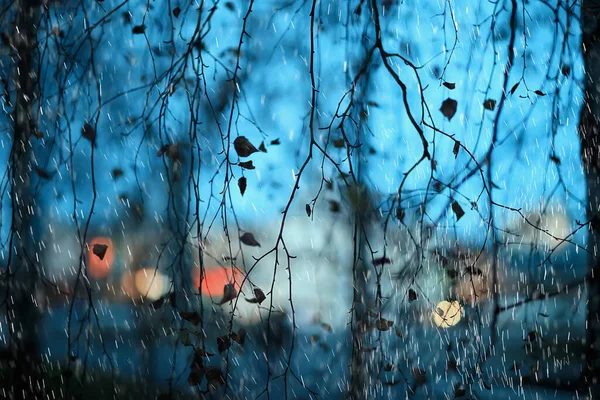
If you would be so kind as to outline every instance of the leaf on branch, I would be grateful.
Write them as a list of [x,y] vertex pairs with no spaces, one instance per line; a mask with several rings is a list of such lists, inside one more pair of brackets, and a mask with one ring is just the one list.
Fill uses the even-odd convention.
[[230,1],[229,1],[225,3],[225,7],[229,9],[231,11],[235,11],[235,5]]
[[437,162],[436,160],[432,158],[431,161],[431,167],[433,171],[436,171],[437,169]]
[[336,213],[340,211],[341,208],[340,203],[334,200],[329,200],[329,210]]
[[267,153],[267,150],[265,146],[264,141],[263,141],[259,147],[258,150],[264,153]]
[[254,304],[256,303],[261,304],[266,298],[266,297],[263,291],[259,288],[254,288],[254,293],[255,297],[250,299],[246,299],[247,302]]
[[333,146],[336,148],[344,148],[345,146],[345,140],[343,139],[335,139],[333,142]]
[[376,328],[380,331],[388,331],[394,324],[394,322],[381,318],[377,320],[376,324]]
[[138,25],[133,27],[132,29],[132,33],[135,34],[144,34],[146,27],[146,26],[142,24],[143,25]]
[[229,337],[230,336],[225,335],[217,338],[217,342],[218,352],[221,353],[227,350],[231,345],[231,341]]
[[561,165],[561,162],[560,158],[555,155],[550,155],[549,157],[551,161],[558,165]]
[[225,285],[224,284],[223,296],[221,300],[218,304],[219,305],[226,303],[235,299],[237,295],[237,291],[234,285],[235,284],[230,283]]
[[100,260],[103,260],[106,254],[108,247],[107,245],[103,244],[96,244],[98,243],[94,244],[92,250],[93,254],[97,256]]
[[457,109],[457,104],[458,104],[456,100],[450,98],[446,98],[448,99],[444,100],[441,106],[440,110],[445,117],[449,120],[453,118],[456,113]]
[[561,67],[561,74],[564,76],[569,76],[571,72],[571,67],[569,65],[563,64]]
[[486,99],[483,103],[483,107],[487,110],[493,111],[495,108],[496,104],[496,100],[492,99]]
[[178,18],[181,12],[181,11],[180,7],[177,7],[172,10],[173,17]]
[[96,133],[96,131],[93,126],[88,123],[85,123],[82,128],[81,133],[84,138],[88,140],[93,144],[95,145]]
[[239,157],[247,157],[254,153],[259,151],[247,138],[243,136],[238,136],[234,141],[234,148]]
[[246,332],[245,328],[239,328],[241,329],[237,332],[239,333],[232,332],[231,335],[231,339],[238,343],[241,346],[243,346],[245,341],[246,336]]
[[458,156],[458,154],[461,147],[461,142],[459,141],[455,141],[453,148],[453,153],[455,157],[455,160]]
[[372,262],[374,266],[382,266],[386,264],[391,264],[392,262],[392,260],[390,258],[386,257],[382,257],[374,259],[373,260]]
[[209,391],[215,390],[225,383],[224,377],[221,371],[218,367],[208,366],[206,369],[206,378],[208,383],[208,387]]
[[546,96],[546,94],[540,90],[535,90],[534,93],[539,96]]
[[111,171],[112,176],[113,180],[115,180],[124,175],[124,171],[123,170],[119,168],[116,168]]
[[238,180],[238,186],[240,190],[241,195],[243,196],[246,190],[247,186],[247,181],[246,177],[240,177]]
[[443,82],[443,86],[444,86],[449,89],[452,90],[454,90],[456,86],[455,83],[445,82]]
[[312,212],[311,208],[309,204],[306,204],[305,206],[305,210],[308,217],[310,217]]
[[194,325],[198,325],[202,320],[202,319],[199,313],[194,311],[195,312],[188,312],[180,311],[179,314],[181,318],[193,324]]
[[511,96],[513,94],[514,94],[520,84],[520,81],[518,82],[514,85],[513,86],[510,91]]
[[37,175],[41,178],[46,180],[51,179],[52,175],[43,169],[38,167],[35,167],[35,171]]
[[238,165],[241,167],[245,169],[251,170],[255,169],[255,167],[252,160],[248,160],[250,161],[240,162]]
[[403,222],[405,216],[405,212],[402,208],[398,207],[397,209],[396,207],[396,218],[401,222]]
[[256,240],[253,234],[249,232],[246,232],[240,236],[240,241],[244,244],[248,246],[255,247],[261,247],[260,243]]
[[457,222],[463,217],[465,213],[464,211],[458,202],[454,201],[451,206],[452,210],[455,214],[457,219]]
[[273,140],[269,143],[272,145],[280,145],[280,139],[278,138]]
[[409,289],[408,294],[409,302],[412,302],[418,299],[418,295],[416,291],[412,289]]

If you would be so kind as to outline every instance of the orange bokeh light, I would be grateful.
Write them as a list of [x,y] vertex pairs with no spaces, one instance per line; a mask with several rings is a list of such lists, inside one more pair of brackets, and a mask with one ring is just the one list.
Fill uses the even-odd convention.
[[[235,286],[238,291],[244,278],[243,274],[238,268],[222,267],[218,266],[216,267],[205,267],[204,271],[204,275],[202,283],[202,294],[208,296],[222,296],[224,292],[224,286],[235,282]],[[193,287],[198,290],[200,283],[200,268],[195,266],[192,270],[192,275]]]
[[[96,237],[89,243],[88,258],[88,272],[91,277],[97,279],[105,278],[110,272],[114,259],[114,247],[111,239],[104,237]],[[96,255],[93,252],[93,248],[95,244],[99,244],[108,246],[105,254],[102,260]]]

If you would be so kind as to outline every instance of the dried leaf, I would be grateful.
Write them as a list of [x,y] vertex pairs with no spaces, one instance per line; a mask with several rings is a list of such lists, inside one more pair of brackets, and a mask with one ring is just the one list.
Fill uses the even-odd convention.
[[333,141],[333,146],[336,148],[344,148],[346,143],[344,139],[337,139]]
[[306,204],[305,209],[307,216],[310,217],[312,212],[311,208],[309,204]]
[[224,284],[223,296],[221,300],[217,305],[221,305],[230,301],[231,301],[236,298],[237,294],[237,291],[234,285],[235,284],[230,283],[225,285]]
[[435,159],[431,159],[431,167],[433,171],[436,171],[437,169],[437,161]]
[[181,11],[180,7],[177,7],[172,10],[173,17],[178,18],[181,12]]
[[218,367],[208,366],[206,369],[206,378],[208,383],[208,387],[209,391],[215,390],[225,383],[224,377],[221,371]]
[[240,162],[238,165],[241,167],[245,169],[251,170],[255,169],[255,167],[252,160],[248,160],[250,161]]
[[416,291],[412,289],[409,289],[408,294],[409,302],[412,302],[418,299],[418,295]]
[[246,336],[246,332],[245,328],[240,328],[240,329],[237,334],[234,332],[231,333],[231,339],[241,345],[239,346],[243,346],[245,341]]
[[391,264],[392,262],[393,261],[389,258],[387,257],[381,257],[373,260],[372,262],[374,266],[382,266],[386,264]]
[[455,141],[453,148],[453,153],[455,157],[455,160],[458,156],[458,154],[461,147],[461,142],[459,141]]
[[248,246],[255,247],[261,247],[260,243],[256,240],[252,233],[248,232],[246,232],[240,236],[240,241],[244,244]]
[[123,170],[119,168],[116,168],[112,170],[111,175],[112,173],[112,178],[115,180],[124,175],[124,171]]
[[261,143],[258,149],[258,150],[264,153],[267,153],[267,150],[265,146],[264,141],[262,142]]
[[133,27],[132,29],[132,33],[135,34],[144,34],[146,27],[146,26],[142,24],[143,25],[138,25]]
[[546,94],[540,90],[535,90],[534,93],[539,96],[546,96]]
[[231,345],[231,341],[229,337],[230,336],[225,335],[217,338],[217,342],[218,352],[221,353],[227,350]]
[[449,120],[453,118],[456,113],[457,109],[457,104],[458,104],[456,100],[450,98],[446,98],[448,99],[444,100],[441,106],[440,110],[445,117]]
[[388,331],[394,324],[394,322],[381,318],[377,320],[376,324],[376,328],[380,331]]
[[241,195],[243,196],[245,193],[247,186],[247,182],[246,177],[240,177],[238,180],[238,186],[240,190]]
[[571,72],[571,68],[570,66],[565,64],[561,66],[561,74],[564,76],[569,76]]
[[272,145],[280,145],[280,139],[278,138],[273,140],[269,143]]
[[463,217],[465,213],[464,211],[458,202],[454,201],[451,206],[452,210],[455,214],[457,219],[457,222]]
[[405,212],[402,208],[398,207],[397,209],[396,207],[396,218],[401,222],[403,222],[405,216]]
[[256,152],[259,151],[247,138],[243,136],[238,136],[234,141],[234,148],[239,157],[247,157]]
[[250,299],[246,299],[247,302],[252,303],[256,303],[261,304],[266,298],[266,297],[263,291],[259,288],[255,288],[254,291],[254,293],[255,297]]
[[452,90],[454,90],[456,86],[455,83],[445,82],[443,82],[443,86],[444,86],[449,89]]
[[107,245],[103,244],[94,244],[92,250],[93,254],[97,256],[100,260],[103,260],[106,254],[108,247]]
[[325,323],[321,323],[321,327],[326,331],[328,332],[332,332],[333,330],[332,326],[329,324]]
[[181,318],[193,324],[194,325],[198,325],[202,320],[202,319],[199,313],[194,311],[195,312],[186,312],[182,311],[178,313],[181,317]]
[[231,11],[235,11],[235,5],[230,1],[225,3],[225,7],[229,9]]
[[50,174],[46,171],[45,170],[38,167],[35,167],[35,171],[37,175],[41,178],[46,180],[51,179],[52,175]]
[[95,145],[96,135],[97,137],[96,131],[93,126],[88,123],[85,123],[82,128],[81,133],[84,138],[88,140],[94,145]]
[[340,203],[334,200],[329,200],[329,210],[332,212],[336,212],[336,213],[340,211],[341,207]]
[[497,100],[491,99],[486,99],[483,103],[483,107],[488,110],[492,111],[495,109],[496,101]]
[[520,81],[518,82],[514,85],[513,86],[510,91],[511,96],[513,93],[514,95],[514,93],[518,87],[520,83]]

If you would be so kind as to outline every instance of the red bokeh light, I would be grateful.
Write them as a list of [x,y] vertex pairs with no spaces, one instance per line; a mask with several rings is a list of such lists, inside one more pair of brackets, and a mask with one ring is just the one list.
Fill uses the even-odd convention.
[[[204,271],[204,275],[202,283],[202,294],[208,296],[222,296],[224,292],[224,286],[235,282],[235,287],[239,292],[244,277],[242,272],[236,268],[216,266],[218,267],[205,267]],[[193,287],[198,290],[200,283],[200,267],[193,267],[192,274]]]

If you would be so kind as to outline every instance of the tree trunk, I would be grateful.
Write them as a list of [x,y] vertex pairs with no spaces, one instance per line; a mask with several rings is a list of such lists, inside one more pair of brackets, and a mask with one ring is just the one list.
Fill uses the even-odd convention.
[[582,6],[582,49],[586,74],[585,79],[584,105],[581,112],[579,130],[581,142],[581,156],[587,184],[587,215],[591,228],[588,239],[588,246],[592,254],[589,259],[589,269],[587,294],[586,337],[586,346],[583,375],[584,383],[590,387],[590,394],[592,398],[600,398],[600,385],[597,377],[600,372],[598,354],[598,343],[600,300],[599,252],[600,238],[600,157],[600,52],[600,0],[584,0]]
[[39,315],[35,297],[38,272],[36,262],[34,234],[32,222],[35,217],[35,202],[31,193],[32,149],[30,138],[35,128],[33,113],[36,96],[34,91],[36,75],[34,57],[35,52],[39,11],[39,2],[35,0],[22,0],[16,4],[16,21],[13,39],[15,51],[12,58],[14,82],[16,96],[13,110],[14,130],[13,142],[10,157],[12,214],[10,247],[12,250],[8,264],[9,277],[7,303],[7,319],[9,323],[9,346],[10,356],[8,378],[8,396],[12,399],[27,399],[42,398],[41,359],[38,343],[37,326]]

